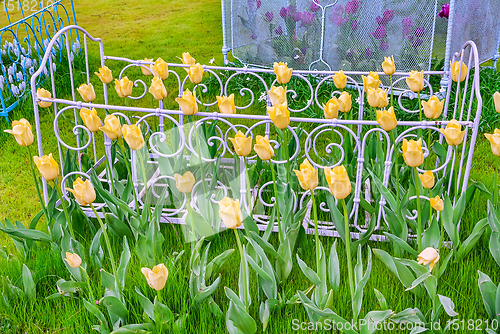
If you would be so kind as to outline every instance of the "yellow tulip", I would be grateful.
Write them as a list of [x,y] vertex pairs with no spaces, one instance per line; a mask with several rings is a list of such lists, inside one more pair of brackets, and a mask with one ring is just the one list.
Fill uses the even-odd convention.
[[417,259],[418,260],[418,264],[424,265],[425,266],[429,264],[429,272],[431,271],[435,264],[439,261],[440,257],[438,250],[431,247],[427,247],[429,248],[424,249],[419,255]]
[[216,96],[218,102],[218,106],[221,113],[228,114],[236,114],[236,109],[234,101],[234,94],[232,94],[227,97],[225,96]]
[[486,133],[485,136],[490,142],[491,146],[492,153],[497,156],[500,156],[500,130],[496,128],[493,134],[490,134]]
[[145,267],[141,268],[141,271],[147,280],[148,285],[153,289],[159,291],[163,289],[166,283],[168,276],[168,270],[163,263],[155,266],[151,269]]
[[444,208],[444,204],[443,200],[439,198],[439,196],[434,197],[436,198],[431,198],[430,201],[432,208],[436,210],[437,211],[441,212]]
[[318,170],[314,168],[308,160],[309,159],[304,159],[303,163],[300,166],[300,170],[293,170],[299,180],[301,187],[305,190],[314,190],[318,185]]
[[352,99],[350,94],[346,92],[342,92],[338,99],[339,105],[339,111],[344,112],[348,112],[351,110],[352,104]]
[[378,89],[381,84],[378,73],[374,72],[369,72],[368,76],[362,76],[364,87],[364,91],[366,92],[370,89]]
[[394,112],[394,108],[392,106],[387,110],[377,110],[376,113],[377,121],[382,128],[386,131],[390,131],[396,127],[397,125],[397,120]]
[[247,156],[250,154],[251,150],[252,141],[252,137],[246,137],[243,133],[242,131],[238,131],[234,138],[230,138],[228,139],[232,142],[235,151],[238,156]]
[[287,102],[286,91],[287,91],[286,87],[280,86],[276,87],[272,86],[268,93],[270,99],[273,106]]
[[113,79],[112,72],[108,67],[104,65],[102,68],[99,68],[99,72],[94,72],[99,78],[102,82],[106,84],[110,83]]
[[[143,74],[147,76],[154,74],[152,70],[150,68],[150,64],[147,64],[143,63],[140,67]],[[152,62],[153,60],[154,59],[150,59],[146,58],[142,61],[147,62]]]
[[384,62],[382,63],[382,67],[385,74],[387,75],[391,75],[395,73],[395,69],[394,58],[393,56],[389,57],[384,57]]
[[274,70],[275,75],[276,74],[277,78],[277,82],[281,84],[285,84],[289,82],[291,78],[293,70],[292,68],[288,68],[287,63],[279,62],[280,63],[274,62],[273,66]]
[[141,127],[134,124],[132,125],[128,125],[126,124],[122,126],[122,131],[124,140],[126,141],[129,147],[133,150],[138,150],[142,148],[145,144],[145,142],[140,128]]
[[18,121],[12,121],[12,130],[4,130],[4,132],[12,134],[15,138],[17,142],[20,146],[28,146],[32,144],[34,140],[34,135],[33,137],[32,129],[30,123],[25,119],[23,118]]
[[154,68],[157,74],[162,80],[166,80],[167,79],[169,75],[168,68],[168,63],[167,63],[160,57],[155,61]]
[[331,192],[334,197],[339,200],[347,197],[351,192],[351,185],[348,174],[344,166],[340,165],[335,167],[331,169],[327,167],[324,168],[325,176]]
[[445,101],[444,100],[440,101],[436,95],[434,95],[427,101],[422,101],[422,103],[424,111],[425,116],[430,119],[434,119],[438,118],[441,114],[443,110],[444,103]]
[[447,125],[445,129],[440,129],[440,131],[446,138],[447,143],[450,145],[457,145],[461,144],[464,138],[465,132],[465,130],[461,131],[461,126],[459,122],[454,119],[453,118]]
[[426,171],[425,173],[421,174],[420,173],[418,174],[424,188],[429,189],[430,189],[434,186],[435,182],[434,174],[430,171]]
[[333,76],[333,80],[335,85],[337,89],[341,89],[345,88],[347,80],[347,79],[342,69],[340,71],[335,73]]
[[177,173],[173,175],[176,181],[176,187],[180,192],[185,193],[190,193],[195,183],[195,178],[191,171],[186,171],[183,176]]
[[92,132],[98,132],[101,125],[101,121],[97,114],[97,112],[95,108],[89,109],[85,108],[81,108],[80,111],[80,116],[85,124],[85,126]]
[[120,121],[117,116],[113,115],[107,115],[105,118],[104,122],[104,126],[100,127],[99,129],[105,133],[111,140],[114,140],[122,136],[122,130]]
[[77,202],[81,205],[88,205],[94,202],[96,198],[96,194],[93,186],[89,178],[84,181],[79,177],[73,183],[73,189],[67,187],[66,190],[71,192],[74,196]]
[[418,92],[424,89],[424,71],[419,72],[417,71],[412,70],[409,75],[406,79],[406,82],[409,88],[414,92]]
[[289,125],[290,121],[290,113],[287,106],[287,102],[280,104],[278,104],[272,107],[268,107],[268,112],[271,119],[277,128],[282,129],[286,128]]
[[332,97],[327,103],[324,107],[324,115],[325,119],[333,119],[338,118],[338,113],[340,105],[339,101],[336,97]]
[[203,67],[198,63],[194,65],[189,66],[188,73],[189,78],[192,83],[196,84],[201,82],[203,77],[204,71]]
[[265,137],[258,135],[257,135],[256,139],[256,143],[254,146],[254,150],[260,158],[262,160],[270,160],[274,155],[274,151],[270,144],[269,139],[267,134]]
[[[182,54],[182,59],[181,59],[183,64],[186,65],[190,65],[190,66],[195,64],[196,62],[196,60],[187,52],[183,53]],[[185,71],[189,73],[189,67],[184,67]]]
[[78,254],[74,253],[66,252],[66,255],[65,260],[68,264],[69,266],[73,268],[77,268],[81,266],[82,260]]
[[196,99],[188,88],[187,90],[183,92],[183,94],[182,98],[176,98],[175,101],[180,105],[182,112],[186,115],[192,115],[197,113],[198,111],[198,107]]
[[369,88],[367,94],[367,100],[370,106],[374,108],[384,108],[388,105],[388,101],[387,92],[381,88],[373,89]]
[[87,84],[82,84],[77,90],[80,94],[82,98],[85,102],[92,102],[96,97],[94,89],[92,84],[90,82],[87,86]]
[[[48,91],[43,88],[38,88],[37,91],[37,97],[40,98],[51,98],[51,92]],[[39,106],[43,108],[47,108],[51,106],[52,104],[52,102],[43,101],[39,101]]]
[[152,80],[151,87],[150,85],[149,91],[153,96],[156,100],[163,100],[167,95],[167,91],[160,77],[155,76]]
[[115,89],[118,95],[122,98],[129,96],[132,94],[133,84],[132,80],[131,82],[126,76],[119,80],[115,79]]
[[242,214],[240,208],[239,199],[235,200],[228,197],[224,197],[219,203],[219,216],[222,220],[227,228],[235,229],[241,225],[243,221]]
[[406,164],[411,167],[416,167],[422,164],[424,159],[423,155],[422,146],[422,140],[421,137],[418,141],[412,140],[408,141],[407,139],[403,139],[402,149],[403,153],[403,157]]
[[33,159],[39,171],[42,176],[46,181],[50,181],[55,179],[58,177],[59,173],[59,168],[57,162],[53,159],[52,154],[51,152],[48,156],[45,155],[41,157],[35,156],[34,155]]
[[496,112],[499,113],[500,113],[500,92],[496,91],[493,95],[494,104]]
[[464,81],[467,75],[468,69],[464,62],[458,61],[453,62],[452,64],[450,60],[450,68],[452,80],[455,82],[457,82],[459,78],[459,73],[460,75],[460,82]]

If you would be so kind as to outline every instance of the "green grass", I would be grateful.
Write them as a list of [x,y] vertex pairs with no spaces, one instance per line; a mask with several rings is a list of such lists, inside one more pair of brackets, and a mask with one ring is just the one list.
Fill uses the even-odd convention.
[[[215,56],[217,64],[222,64],[220,2],[207,0],[193,2],[171,1],[118,1],[96,0],[91,2],[75,1],[78,23],[95,36],[103,39],[106,54],[137,59],[161,57],[172,63],[183,52],[188,51],[203,64]],[[81,299],[68,297],[52,300],[44,299],[56,291],[55,282],[61,277],[67,280],[71,278],[58,255],[42,245],[25,260],[20,259],[7,236],[1,233],[0,244],[7,245],[8,261],[0,257],[0,276],[8,276],[14,285],[21,286],[21,271],[23,262],[32,270],[37,287],[37,298],[35,302],[18,301],[12,313],[0,309],[0,332],[13,333],[70,333],[88,333],[97,321],[83,306]],[[17,219],[26,225],[40,209],[29,170],[27,153],[13,142],[13,138],[0,134],[0,220]],[[451,263],[443,278],[438,291],[454,300],[460,319],[487,319],[477,285],[477,270],[485,271],[497,284],[500,280],[500,274],[488,251],[488,237],[484,236],[463,263]],[[179,264],[169,268],[170,274],[164,293],[168,305],[175,313],[188,314],[188,333],[225,333],[225,320],[215,318],[206,310],[196,310],[191,307],[187,287],[189,275],[188,266],[189,244],[178,244],[179,227],[163,224],[162,231],[165,238],[164,253],[167,258],[174,252],[186,251]],[[372,274],[365,291],[365,301],[362,314],[379,308],[373,289],[377,289],[384,294],[391,309],[400,311],[408,307],[419,307],[424,313],[431,307],[428,298],[417,298],[410,292],[405,292],[403,287],[378,259],[374,257]],[[489,144],[481,134],[478,138],[470,179],[490,186],[493,173],[498,166],[498,157],[491,155]],[[129,323],[142,322],[142,313],[134,296],[135,285],[152,300],[154,296],[141,274],[138,259],[133,257],[124,294],[130,311]],[[491,94],[500,88],[499,75],[486,71],[481,72],[483,103],[484,131],[491,132],[498,120],[498,115],[494,112]],[[292,318],[308,321],[302,305],[290,305],[274,312],[267,333],[291,333]],[[239,258],[235,251],[222,271],[222,282],[214,297],[224,311],[229,307],[222,287],[227,286],[237,290],[237,271]],[[486,199],[478,193],[467,209],[462,225],[461,240],[465,239],[475,223],[486,216]],[[342,265],[341,292],[335,299],[333,308],[340,315],[350,319],[349,297],[346,266]],[[304,290],[310,285],[295,263],[292,274],[282,291],[290,298],[298,289]],[[226,231],[214,243],[210,254],[217,254],[229,248],[237,248],[233,234]],[[314,268],[314,239],[309,237],[301,243],[297,252],[310,266]],[[27,118],[32,121],[31,101],[27,100],[12,113],[12,119]],[[251,315],[258,320],[257,288],[254,272],[250,270],[252,300]],[[53,132],[52,114],[42,113],[42,133]],[[90,272],[93,289],[99,288],[99,271]],[[46,135],[44,146],[56,148],[56,138]],[[370,243],[371,247],[391,251],[390,244]],[[328,254],[334,238],[321,238]],[[339,247],[340,263],[346,262],[343,247]],[[118,238],[113,238],[116,250],[120,249]],[[0,121],[0,128],[6,128],[4,121]],[[277,244],[276,236],[273,236],[273,244]]]

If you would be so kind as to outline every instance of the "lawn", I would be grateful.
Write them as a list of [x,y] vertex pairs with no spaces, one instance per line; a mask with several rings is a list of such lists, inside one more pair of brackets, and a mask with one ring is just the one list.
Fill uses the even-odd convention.
[[[95,37],[103,38],[105,54],[136,59],[161,57],[169,62],[177,62],[182,53],[188,51],[202,64],[215,57],[215,64],[222,64],[221,46],[222,40],[220,2],[202,0],[193,2],[136,0],[123,1],[97,0],[87,2],[76,0],[75,7],[78,24]],[[16,250],[10,238],[6,234],[0,233],[0,244],[5,245],[6,258],[0,257],[0,276],[9,278],[13,285],[22,286],[23,262],[30,268],[36,287],[36,297],[31,300],[20,297],[15,298],[11,309],[0,306],[0,332],[13,333],[70,333],[89,333],[98,320],[85,308],[80,296],[71,294],[63,298],[47,298],[57,292],[56,283],[61,277],[68,280],[70,276],[60,254],[41,244],[24,259]],[[161,234],[166,237],[162,247],[162,257],[169,268],[170,274],[162,294],[164,301],[175,314],[185,315],[184,333],[226,333],[225,316],[213,316],[205,303],[199,310],[192,304],[189,295],[190,260],[191,244],[179,242],[180,227],[162,223]],[[485,233],[468,256],[460,261],[452,260],[439,282],[439,293],[453,299],[459,320],[480,319],[486,322],[488,318],[478,286],[478,271],[484,272],[497,284],[500,280],[500,272],[489,251],[489,233]],[[29,167],[29,157],[24,148],[17,146],[12,136],[2,133],[0,139],[0,221],[17,220],[27,226],[40,209]],[[365,290],[362,314],[383,308],[377,290],[384,296],[390,309],[399,312],[407,308],[419,308],[424,313],[433,306],[426,294],[418,296],[406,290],[399,281],[378,258],[374,257],[372,273]],[[221,284],[212,296],[224,313],[229,308],[229,301],[224,293],[225,286],[237,291],[239,259],[237,243],[232,231],[228,230],[213,240],[209,258],[229,249],[236,249],[221,270]],[[136,296],[136,286],[152,301],[154,294],[141,273],[141,256],[133,252],[126,285],[122,292],[129,308],[128,323],[142,323],[146,317]],[[489,141],[479,134],[469,183],[480,182],[491,190],[493,177],[498,165],[498,157],[491,154]],[[494,109],[492,94],[500,88],[498,74],[485,69],[482,74],[483,118],[482,131],[491,133],[499,119]],[[297,304],[278,307],[273,313],[267,333],[291,333],[292,319],[309,320],[303,306]],[[330,308],[345,319],[351,318],[349,289],[347,283],[346,253],[338,239],[341,284]],[[477,222],[486,217],[488,199],[477,190],[476,195],[465,210],[460,231],[460,240],[465,240]],[[306,290],[311,284],[295,262],[292,274],[278,290],[284,299],[291,299],[298,290]],[[259,321],[259,294],[255,272],[250,269],[250,287],[252,302],[248,313],[257,321],[258,333],[262,331]],[[315,243],[313,235],[302,239],[297,254],[313,269],[315,258]],[[11,120],[25,117],[33,124],[31,100],[27,99],[12,113]],[[98,270],[89,271],[93,291],[101,291],[103,284]],[[42,132],[53,132],[52,115],[46,113],[41,116]],[[392,254],[392,244],[369,242],[370,247],[384,250]],[[328,256],[335,238],[320,237]],[[112,248],[118,253],[123,248],[120,238],[112,237]],[[46,137],[48,147],[56,147],[56,139]],[[269,242],[277,247],[279,237],[272,235]],[[92,68],[98,68],[98,58],[90,59]],[[5,121],[0,120],[0,129],[9,128]],[[186,252],[175,262],[174,257],[182,251]],[[40,229],[47,230],[43,220],[39,225]],[[84,240],[83,245],[88,248],[91,240]],[[441,315],[443,322],[450,318]],[[449,253],[441,254],[442,260]]]

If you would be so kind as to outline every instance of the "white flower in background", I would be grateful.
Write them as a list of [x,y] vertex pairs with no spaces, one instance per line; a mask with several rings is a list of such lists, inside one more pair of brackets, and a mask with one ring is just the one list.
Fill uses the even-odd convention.
[[7,70],[7,74],[10,75],[14,74],[13,73],[13,71],[12,66],[9,66]]
[[22,81],[23,79],[23,74],[22,72],[18,72],[16,75],[17,82],[18,81]]
[[25,64],[25,68],[31,68],[33,64],[32,60],[30,58],[26,58]]
[[21,50],[23,54],[26,54],[26,51],[24,47],[21,47]]
[[45,76],[48,76],[48,72],[47,67],[44,67],[43,72]]
[[44,46],[46,49],[49,43],[49,40],[47,39],[45,39],[44,42]]
[[13,83],[13,79],[12,75],[9,75],[8,79],[9,83],[13,84],[11,83]]
[[11,90],[14,95],[18,95],[19,94],[19,90],[18,89],[15,85],[11,85]]
[[5,77],[4,76],[0,76],[0,84],[2,84],[2,86],[5,82]]
[[211,58],[209,62],[209,64],[213,64],[215,60],[215,58]]
[[6,55],[6,51],[2,49],[0,52],[1,52],[1,55],[5,56]]
[[75,61],[74,60],[74,54],[72,51],[70,54],[70,58],[69,56],[71,62]]
[[15,49],[13,50],[16,57],[18,57],[20,52],[21,51],[17,48],[13,48]]
[[267,100],[267,96],[266,92],[262,92],[260,96],[258,101],[260,102],[265,101]]
[[20,83],[19,86],[19,91],[24,91],[24,90],[26,86],[25,82],[24,81]]
[[360,97],[357,97],[359,98],[355,98],[357,99],[355,100],[358,105],[360,104]]
[[52,69],[55,73],[57,66],[56,68],[56,64],[54,62],[52,65]]
[[3,82],[0,81],[0,91],[3,90],[4,85]]

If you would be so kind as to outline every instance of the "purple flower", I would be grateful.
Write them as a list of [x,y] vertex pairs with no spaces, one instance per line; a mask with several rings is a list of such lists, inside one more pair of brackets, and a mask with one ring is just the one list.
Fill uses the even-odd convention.
[[347,22],[350,19],[347,17],[343,17],[344,12],[345,14],[344,7],[340,4],[338,4],[333,7],[333,11],[331,16],[330,17],[331,22],[335,25],[338,26],[340,26]]
[[247,4],[249,11],[253,12],[259,8],[260,8],[260,0],[247,0]]
[[269,11],[268,10],[265,14],[264,20],[267,22],[271,22],[273,20],[274,16],[275,15],[271,12]]
[[251,38],[255,40],[255,38],[256,40],[258,36],[254,33],[252,33]]
[[301,49],[302,54],[304,54],[305,55],[307,51],[308,47],[305,47]]
[[313,0],[310,7],[311,12],[317,12],[320,8],[320,6],[318,4],[320,3],[319,0]]
[[383,14],[384,25],[391,21],[394,17],[395,13],[394,10],[386,9]]
[[382,25],[381,25],[374,31],[376,32],[371,32],[372,36],[376,39],[382,39],[386,37],[386,30],[384,26]]
[[275,33],[278,35],[282,35],[283,33],[283,31],[281,26],[279,26],[279,27],[275,29]]
[[372,56],[372,52],[368,47],[365,52],[366,57],[369,58]]
[[376,20],[377,24],[382,25],[384,25],[383,21],[383,17],[379,16],[377,16],[375,20]]
[[425,29],[426,28],[421,27],[417,27],[414,32],[416,37],[422,37],[424,35]]
[[404,35],[408,35],[411,34],[412,30],[412,25],[413,25],[411,17],[407,17],[402,20],[403,28],[403,33]]
[[261,6],[261,0],[257,0],[256,3],[257,1],[257,8],[258,10]]
[[356,28],[358,27],[358,24],[356,20],[353,20],[351,28],[353,31],[357,29]]
[[297,22],[301,20],[303,16],[303,13],[301,12],[294,12],[292,15],[294,21]]
[[438,16],[442,18],[449,18],[449,13],[450,7],[449,3],[445,3],[447,4],[443,4],[442,7],[441,11],[438,14]]
[[416,38],[417,39],[413,40],[412,45],[414,48],[420,47],[418,46],[422,45],[423,41],[419,38]]
[[359,1],[357,0],[354,0],[347,2],[345,7],[345,11],[347,14],[348,15],[356,13],[359,7]]
[[304,27],[311,26],[314,18],[315,16],[316,15],[308,12],[303,12],[301,16],[301,28],[302,26]]
[[280,11],[280,15],[284,20],[288,15],[288,7],[282,7]]
[[387,51],[389,48],[389,44],[385,42],[381,41],[380,45],[380,49],[383,51]]

